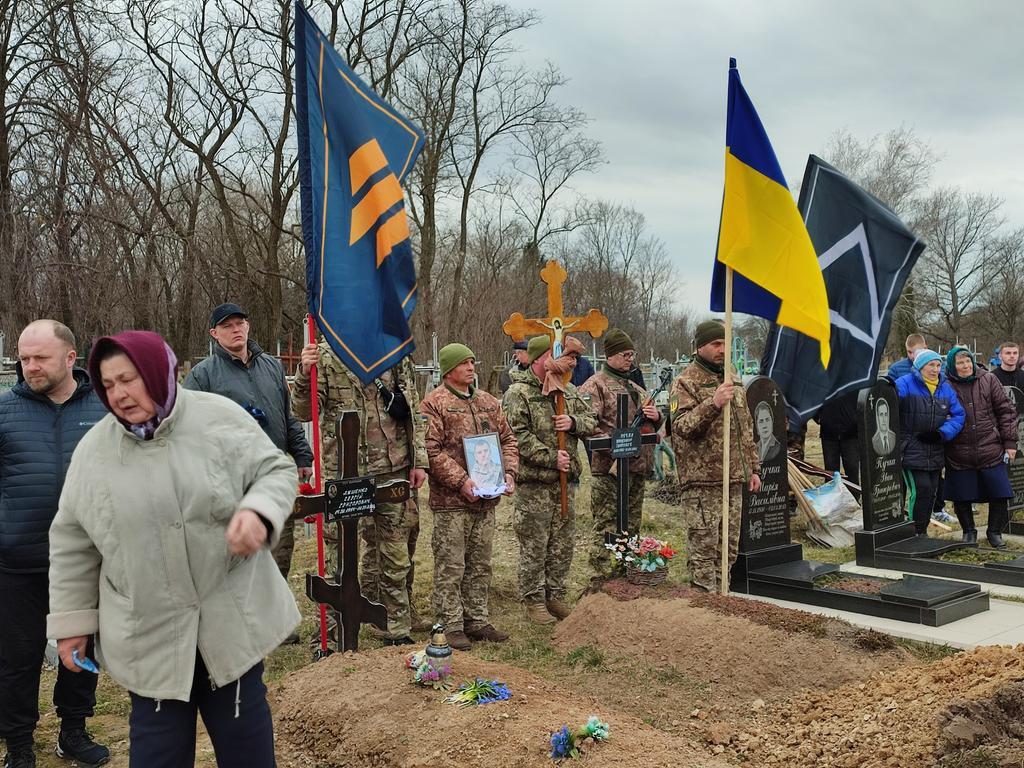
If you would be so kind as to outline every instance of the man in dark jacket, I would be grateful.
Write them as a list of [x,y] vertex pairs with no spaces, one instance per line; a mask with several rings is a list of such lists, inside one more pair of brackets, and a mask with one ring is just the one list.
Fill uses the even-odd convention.
[[[283,367],[277,359],[265,353],[249,336],[250,327],[247,313],[237,304],[226,303],[214,308],[210,320],[210,335],[216,342],[213,353],[193,368],[184,382],[185,388],[220,394],[234,401],[254,417],[276,446],[293,457],[296,463],[300,481],[309,478],[312,473],[313,456],[300,423],[291,414],[290,395]],[[294,522],[289,522],[282,531],[274,556],[283,577],[288,578],[294,545]]]
[[815,419],[819,424],[824,468],[831,472],[840,471],[841,466],[847,477],[852,483],[859,484],[859,447],[857,417],[857,402],[860,391],[853,391],[830,401],[820,409]]
[[[89,428],[107,414],[84,371],[75,368],[75,338],[66,326],[51,320],[37,320],[26,327],[18,340],[18,384],[0,396],[0,736],[7,742],[6,768],[34,768],[33,736],[38,717],[40,673],[46,644],[45,623],[48,610],[49,527],[56,513],[65,475],[74,449]],[[85,729],[85,719],[93,715],[97,677],[89,672],[74,674],[59,665],[52,699],[61,722],[56,754],[78,761],[79,766],[98,766],[109,761],[109,749],[92,741]],[[92,655],[91,640],[87,652]]]
[[1003,342],[999,348],[999,358],[1000,364],[991,371],[999,382],[1005,387],[1012,386],[1024,391],[1024,372],[1019,367],[1019,348],[1016,342]]

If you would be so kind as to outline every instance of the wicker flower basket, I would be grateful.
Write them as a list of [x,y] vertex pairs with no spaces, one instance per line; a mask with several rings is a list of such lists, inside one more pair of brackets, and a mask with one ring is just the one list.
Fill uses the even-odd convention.
[[630,568],[626,568],[626,580],[630,583],[641,586],[656,586],[662,584],[666,580],[668,573],[668,566],[661,566],[652,571],[643,571],[638,569]]

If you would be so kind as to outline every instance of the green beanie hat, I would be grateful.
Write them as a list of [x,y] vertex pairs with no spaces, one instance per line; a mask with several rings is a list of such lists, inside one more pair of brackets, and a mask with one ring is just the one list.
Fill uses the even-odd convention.
[[635,346],[631,338],[621,329],[614,328],[607,331],[604,335],[603,347],[606,358],[613,356],[621,352],[631,350],[635,350]]
[[475,355],[469,347],[460,343],[452,343],[441,348],[438,354],[439,364],[442,377],[446,375],[452,370],[467,359],[475,358]]
[[551,343],[550,337],[546,335],[540,335],[530,339],[527,347],[529,363],[532,364],[547,351],[550,349]]
[[694,339],[694,348],[698,349],[707,344],[719,340],[724,340],[725,336],[725,331],[723,323],[718,320],[708,320],[700,323],[697,327]]

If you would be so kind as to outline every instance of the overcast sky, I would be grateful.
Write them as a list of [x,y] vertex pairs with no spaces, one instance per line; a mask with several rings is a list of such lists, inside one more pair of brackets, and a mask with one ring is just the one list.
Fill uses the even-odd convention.
[[939,0],[903,3],[898,0],[695,2],[676,0],[508,0],[514,7],[538,9],[543,21],[520,37],[528,57],[554,62],[570,80],[559,100],[583,109],[593,120],[589,133],[603,143],[608,165],[575,185],[582,193],[632,205],[646,215],[651,232],[665,241],[685,283],[680,302],[706,312],[722,188],[728,58],[736,56],[742,80],[759,113],[791,188],[799,185],[808,153],[822,154],[833,132],[844,128],[863,141],[904,124],[941,156],[932,183],[995,194],[1006,200],[1005,212],[1012,226],[1024,226],[1024,3]]

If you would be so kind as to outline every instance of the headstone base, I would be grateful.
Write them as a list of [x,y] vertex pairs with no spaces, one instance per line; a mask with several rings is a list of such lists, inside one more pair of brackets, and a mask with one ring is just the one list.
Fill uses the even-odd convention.
[[915,536],[913,523],[909,522],[874,531],[862,531],[855,534],[857,564],[861,566],[892,570],[950,579],[986,582],[1010,586],[1024,587],[1024,556],[1005,562],[973,563],[948,562],[937,558],[943,553],[967,547],[963,542]]
[[1024,536],[1024,522],[1017,521],[1011,520],[1008,525],[1007,532],[1012,535]]
[[[801,544],[792,543],[759,551],[740,554],[732,570],[730,584],[732,591],[864,614],[930,626],[940,626],[989,609],[989,596],[976,584],[912,576],[883,586],[878,594],[865,594],[814,586],[815,578],[839,571],[839,565],[803,560]],[[871,540],[878,538],[886,541],[899,534],[891,529],[869,532]]]

